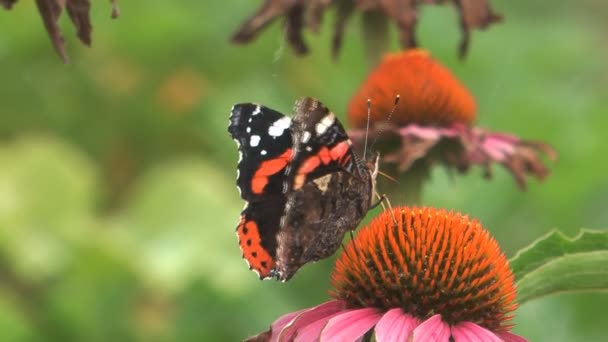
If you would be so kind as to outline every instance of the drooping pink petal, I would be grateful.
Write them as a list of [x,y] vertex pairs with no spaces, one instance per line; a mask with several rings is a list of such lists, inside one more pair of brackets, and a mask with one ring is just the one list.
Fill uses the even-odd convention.
[[331,316],[341,311],[345,310],[345,304],[341,301],[333,300],[321,304],[313,308],[305,310],[286,324],[278,337],[278,341],[287,341],[291,340],[296,332],[300,329],[307,326],[312,323],[324,319],[326,320]]
[[528,342],[528,340],[518,335],[508,332],[503,332],[496,334],[505,342]]
[[421,324],[416,327],[413,332],[413,342],[426,342],[430,341],[439,342],[448,342],[450,337],[450,327],[446,323],[442,321],[440,314],[436,314],[425,321]]
[[375,327],[375,334],[377,342],[390,341],[407,341],[415,327],[420,324],[419,320],[412,316],[403,312],[399,307],[395,309],[392,309],[385,313]]
[[451,334],[455,342],[502,342],[502,339],[492,332],[478,325],[471,322],[463,322],[451,327]]
[[343,313],[331,318],[321,332],[320,341],[351,341],[355,340],[363,335],[368,331],[379,321],[382,316],[381,312],[375,308],[362,308]]

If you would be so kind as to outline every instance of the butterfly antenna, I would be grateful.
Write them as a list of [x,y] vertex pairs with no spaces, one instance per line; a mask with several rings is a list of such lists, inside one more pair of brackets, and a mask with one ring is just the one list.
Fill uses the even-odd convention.
[[398,180],[384,172],[383,172],[380,170],[378,170],[378,174],[381,175],[386,178],[398,184],[399,182]]
[[[400,95],[398,93],[395,97],[394,104],[392,109],[389,113],[387,117],[386,122],[387,123],[391,120],[392,116],[396,110],[398,104],[400,99]],[[378,133],[375,137],[373,142],[371,146],[373,148],[379,137],[381,136],[384,129],[384,127],[381,127]]]
[[366,153],[368,141],[369,132],[371,113],[371,99],[368,99],[367,102],[367,123],[365,135],[364,149],[363,156],[363,160],[366,160]]

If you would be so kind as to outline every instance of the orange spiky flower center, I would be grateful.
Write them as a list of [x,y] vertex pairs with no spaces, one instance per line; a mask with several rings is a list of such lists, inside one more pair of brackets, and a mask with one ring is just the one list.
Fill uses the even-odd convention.
[[460,322],[473,322],[492,331],[502,331],[511,327],[505,323],[512,318],[509,314],[517,308],[514,278],[505,255],[501,252],[497,243],[478,222],[460,214],[431,208],[414,208],[403,207],[381,213],[366,227],[362,228],[354,239],[350,241],[337,261],[332,275],[333,297],[344,301],[351,307],[374,307],[384,310],[398,308],[422,320],[439,313],[447,324],[456,324]]
[[475,100],[466,87],[451,73],[449,69],[438,62],[426,51],[421,49],[412,49],[401,52],[386,54],[378,66],[370,72],[367,78],[353,96],[348,106],[347,112],[350,125],[355,128],[364,128],[367,123],[367,102],[369,98],[372,102],[371,113],[371,122],[382,123],[387,119],[387,115],[393,108],[396,95],[400,95],[400,100],[390,122],[401,127],[410,124],[441,126],[448,126],[455,123],[470,125],[475,121],[477,108]]

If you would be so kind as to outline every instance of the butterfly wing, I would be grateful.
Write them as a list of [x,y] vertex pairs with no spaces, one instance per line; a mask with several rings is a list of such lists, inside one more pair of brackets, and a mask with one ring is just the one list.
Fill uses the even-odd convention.
[[358,172],[357,165],[357,158],[352,149],[352,143],[342,125],[335,115],[319,101],[313,98],[307,97],[298,100],[294,108],[294,116],[292,122],[292,130],[294,151],[292,160],[287,171],[287,189],[296,191],[302,188],[307,182],[333,172],[344,171],[355,174]]
[[278,236],[277,256],[276,257],[278,278],[287,282],[304,264],[329,257],[338,249],[346,232],[355,229],[367,212],[370,203],[374,180],[369,168],[359,163],[352,149],[350,140],[342,125],[331,111],[317,100],[310,98],[302,98],[296,104],[292,121],[292,131],[294,154],[287,170],[286,187],[286,210]]
[[285,173],[285,169],[292,157],[292,148],[291,119],[272,109],[251,103],[236,104],[231,111],[230,122],[228,130],[238,147],[239,155],[237,185],[243,199],[250,202],[263,199],[270,194],[277,194],[282,192],[282,184]]
[[276,237],[280,227],[280,221],[285,209],[286,197],[282,190],[285,177],[285,170],[292,157],[292,149],[291,120],[279,112],[266,107],[250,103],[244,103],[233,106],[231,113],[228,131],[237,144],[239,155],[237,186],[243,199],[247,202],[241,214],[241,219],[236,231],[244,258],[252,269],[263,279],[274,275],[275,261],[277,244]]

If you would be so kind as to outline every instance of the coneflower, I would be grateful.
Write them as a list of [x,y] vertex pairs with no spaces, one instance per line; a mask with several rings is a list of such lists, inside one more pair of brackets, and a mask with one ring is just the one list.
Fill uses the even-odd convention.
[[315,307],[284,315],[274,322],[270,330],[250,339],[261,341],[353,341],[363,338],[371,339],[372,332],[377,341],[447,341],[461,342],[484,341],[527,341],[521,337],[510,333],[513,311],[517,308],[514,278],[506,258],[493,238],[478,222],[460,214],[437,209],[399,207],[381,214],[359,232],[345,247],[335,266],[331,281],[334,288],[331,294],[334,299]]
[[[349,133],[354,143],[362,146],[366,135],[379,140],[377,147],[382,156],[383,170],[389,173],[411,173],[398,178],[403,186],[399,191],[413,192],[416,185],[412,184],[413,174],[421,174],[425,178],[431,165],[437,163],[464,173],[473,165],[482,166],[485,177],[490,177],[492,163],[498,163],[510,171],[521,189],[526,187],[526,175],[531,175],[542,181],[550,172],[541,159],[544,154],[553,160],[558,156],[550,146],[541,142],[524,140],[510,133],[495,132],[475,126],[477,111],[475,99],[461,82],[444,66],[431,57],[429,53],[419,48],[402,52],[387,54],[379,65],[373,70],[355,93],[347,109],[348,120],[352,129]],[[367,132],[368,111],[371,119],[371,129]],[[397,94],[401,97],[393,112]]]

